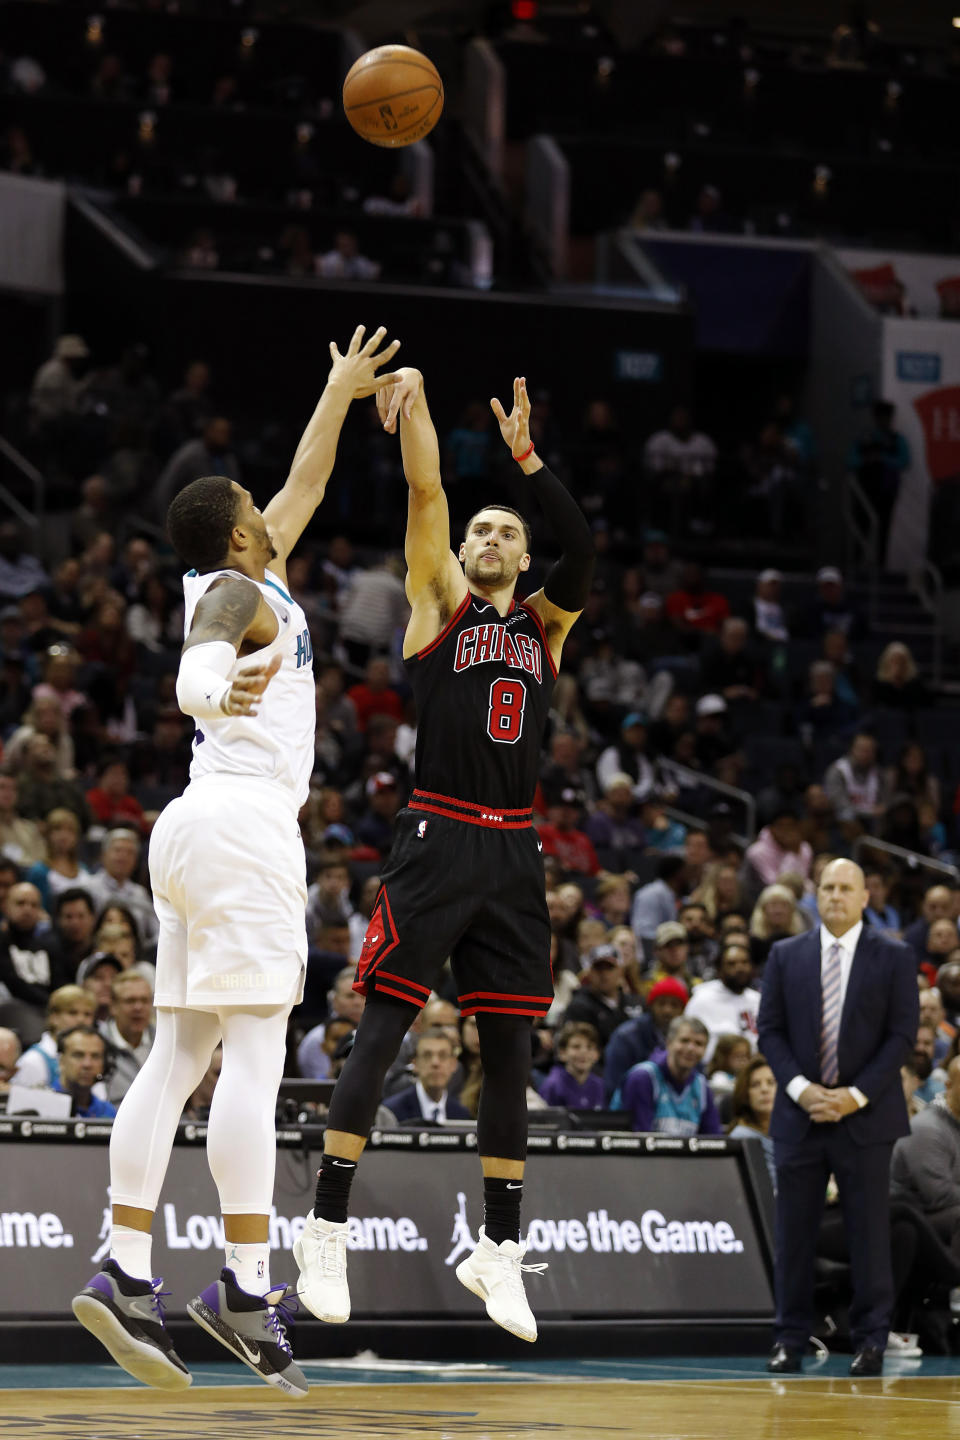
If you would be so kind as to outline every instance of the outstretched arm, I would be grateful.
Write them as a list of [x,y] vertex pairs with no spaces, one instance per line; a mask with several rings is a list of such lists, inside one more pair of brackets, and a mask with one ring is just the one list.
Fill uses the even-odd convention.
[[376,400],[386,430],[392,434],[400,425],[402,462],[409,489],[405,555],[408,568],[407,593],[412,609],[403,651],[408,656],[430,643],[445,625],[468,590],[462,570],[450,547],[450,520],[446,497],[442,487],[438,440],[425,398],[422,375],[417,370],[403,369],[390,378],[393,388],[380,390]]
[[541,507],[562,546],[561,556],[551,569],[541,590],[530,596],[526,602],[542,619],[555,665],[559,665],[563,642],[585,605],[592,579],[595,555],[592,532],[579,506],[563,484],[536,454],[530,436],[530,403],[524,376],[514,379],[513,408],[508,416],[498,399],[491,399],[491,407],[500,427],[501,435],[530,481]]
[[282,571],[288,557],[323,498],[333,468],[340,432],[352,399],[371,395],[390,381],[388,376],[377,376],[376,371],[396,354],[400,341],[394,341],[378,352],[386,331],[381,325],[364,345],[365,326],[357,326],[345,355],[341,355],[335,343],[329,343],[332,366],[324,391],[298,445],[286,483],[264,509],[264,518],[277,554],[277,568]]

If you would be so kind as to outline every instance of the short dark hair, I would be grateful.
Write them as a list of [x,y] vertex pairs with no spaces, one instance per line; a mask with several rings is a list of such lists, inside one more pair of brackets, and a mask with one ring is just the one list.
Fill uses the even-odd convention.
[[167,511],[167,528],[170,540],[180,560],[188,567],[202,573],[217,568],[223,564],[228,552],[231,532],[237,520],[240,500],[231,480],[225,476],[203,476],[191,482],[174,497]]
[[106,1041],[101,1032],[91,1025],[78,1024],[60,1033],[57,1038],[57,1049],[60,1054],[65,1053],[66,1042],[74,1035],[86,1036],[93,1036],[99,1040],[106,1056]]
[[522,527],[525,539],[526,550],[529,553],[532,542],[532,533],[528,523],[520,512],[511,506],[496,502],[492,502],[481,507],[470,517],[465,528],[464,535],[466,537],[474,521],[483,511],[492,509],[511,514],[518,519]]
[[658,865],[658,879],[668,882],[676,877],[681,871],[685,870],[685,861],[679,856],[668,855],[661,858]]
[[95,906],[92,898],[87,890],[75,885],[63,891],[55,898],[54,905],[55,912],[58,916],[65,904],[81,901],[85,903],[91,914],[95,914]]
[[566,1048],[570,1041],[577,1037],[584,1038],[598,1050],[602,1052],[603,1047],[596,1027],[589,1022],[565,1021],[556,1037],[556,1048],[558,1052]]

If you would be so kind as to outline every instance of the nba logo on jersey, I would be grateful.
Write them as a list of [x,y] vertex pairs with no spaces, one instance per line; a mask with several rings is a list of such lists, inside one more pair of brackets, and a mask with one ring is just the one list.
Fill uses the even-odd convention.
[[417,834],[418,839],[424,840],[428,822],[425,820],[421,820],[418,825]]
[[265,1275],[265,1262],[261,1260],[257,1262],[257,1273],[258,1279],[263,1279]]
[[308,627],[297,637],[296,646],[296,663],[298,669],[313,662],[312,642]]

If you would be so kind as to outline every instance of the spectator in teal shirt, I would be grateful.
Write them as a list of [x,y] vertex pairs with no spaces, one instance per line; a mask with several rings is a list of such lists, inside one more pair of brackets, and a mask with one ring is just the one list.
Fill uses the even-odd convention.
[[878,522],[877,560],[882,567],[885,563],[890,524],[903,473],[911,463],[910,449],[905,438],[893,425],[895,406],[888,401],[878,400],[873,406],[873,426],[854,442],[848,457],[848,462],[876,513]]

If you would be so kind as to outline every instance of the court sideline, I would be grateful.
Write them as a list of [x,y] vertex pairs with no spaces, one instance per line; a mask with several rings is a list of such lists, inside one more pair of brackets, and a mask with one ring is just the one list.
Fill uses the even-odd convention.
[[711,1440],[735,1434],[739,1440],[804,1440],[820,1427],[834,1440],[870,1435],[871,1440],[923,1440],[931,1434],[960,1437],[957,1361],[937,1358],[891,1365],[882,1379],[854,1382],[846,1374],[849,1356],[832,1356],[800,1377],[771,1379],[760,1361],[741,1357],[521,1362],[478,1364],[384,1361],[368,1353],[349,1360],[303,1362],[312,1390],[305,1402],[284,1402],[263,1385],[250,1384],[244,1367],[217,1363],[195,1364],[193,1389],[177,1398],[136,1386],[114,1365],[0,1366],[0,1436],[28,1436],[44,1440],[74,1440],[80,1432],[89,1440],[177,1440],[198,1429],[206,1440],[233,1440],[252,1425],[263,1440],[309,1435],[324,1440],[426,1440],[506,1440],[537,1434],[553,1440],[607,1440],[653,1435],[659,1440]]

